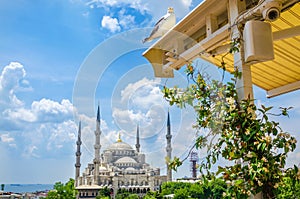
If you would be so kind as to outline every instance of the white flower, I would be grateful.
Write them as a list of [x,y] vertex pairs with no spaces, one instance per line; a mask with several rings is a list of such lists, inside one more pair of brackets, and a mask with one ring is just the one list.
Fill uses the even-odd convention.
[[233,97],[228,97],[230,98],[226,98],[226,101],[229,105],[234,104],[235,101]]
[[296,144],[297,142],[297,140],[295,139],[291,139],[290,143],[291,141],[291,144]]
[[250,134],[250,130],[248,129],[246,129],[245,134],[248,135]]
[[249,151],[246,156],[246,157],[251,158],[253,157],[252,153]]
[[263,156],[262,161],[267,162],[269,161],[264,157]]
[[266,136],[265,139],[268,145],[272,140],[271,136]]
[[231,104],[229,108],[229,110],[230,112],[234,110],[236,107],[234,104]]

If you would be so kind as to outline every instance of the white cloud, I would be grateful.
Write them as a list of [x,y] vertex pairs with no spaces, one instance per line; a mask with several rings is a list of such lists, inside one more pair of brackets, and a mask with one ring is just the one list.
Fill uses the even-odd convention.
[[68,99],[63,99],[59,102],[49,99],[43,99],[34,101],[29,105],[19,99],[17,95],[21,91],[29,91],[20,89],[23,86],[30,87],[30,82],[25,79],[26,73],[24,66],[17,62],[13,62],[3,68],[2,72],[0,71],[0,120],[0,128],[3,132],[0,136],[0,141],[7,144],[9,146],[16,148],[18,153],[28,158],[34,157],[37,158],[44,156],[64,156],[71,152],[75,143],[75,134],[77,131],[77,125],[73,122],[74,112],[76,116],[76,110]]
[[145,4],[140,0],[92,0],[85,4],[89,6],[94,5],[96,5],[98,7],[119,7],[126,6],[126,5],[137,10],[142,11],[146,9]]
[[181,0],[182,4],[185,5],[186,8],[189,8],[192,4],[192,0]]
[[8,134],[4,134],[0,135],[0,140],[5,143],[11,143],[15,141],[16,140],[12,137],[9,137],[11,136],[7,133]]
[[74,109],[72,104],[69,100],[65,99],[63,99],[60,103],[49,99],[43,99],[39,101],[34,101],[31,106],[32,111],[34,114],[38,116],[38,120],[47,122],[48,121],[55,121],[59,119],[65,118],[69,118],[73,116],[73,113]]
[[109,16],[103,16],[101,23],[101,25],[102,27],[107,29],[111,31],[110,32],[114,33],[120,31],[121,29],[120,24],[119,26],[119,22],[117,18],[113,18]]
[[34,114],[29,110],[22,108],[18,108],[20,109],[11,110],[13,109],[7,109],[2,113],[9,118],[14,121],[19,120],[27,122],[33,122],[37,120],[37,118],[35,114]]
[[16,90],[20,88],[20,82],[22,81],[26,74],[23,65],[17,62],[11,62],[10,64],[4,67],[1,73],[0,78],[0,110],[3,110],[3,107],[17,107],[22,105],[22,102],[16,97],[15,92]]
[[29,158],[33,158],[31,157],[36,158],[37,158],[41,157],[35,152],[38,150],[38,147],[33,145],[26,147],[26,149],[22,155],[24,156],[22,157]]
[[115,108],[113,111],[113,117],[117,118],[118,123],[124,124],[133,123],[138,124],[143,122],[144,124],[147,119],[146,118],[146,114],[142,113],[141,111],[135,112],[132,110],[121,109]]
[[50,150],[59,149],[63,148],[64,144],[67,144],[71,142],[75,143],[76,138],[77,139],[75,135],[75,132],[77,132],[77,125],[73,122],[75,121],[67,120],[69,121],[65,121],[54,126],[55,127],[51,129],[50,138],[48,139],[47,150]]
[[122,27],[126,29],[133,28],[135,24],[135,16],[131,15],[127,15],[125,14],[126,10],[124,9],[122,9],[119,13],[119,23]]
[[1,86],[0,89],[3,90],[11,91],[17,87],[18,87],[20,80],[25,77],[26,73],[23,67],[24,66],[17,62],[11,62],[9,65],[5,66],[1,74],[0,79],[1,84],[0,85]]
[[63,99],[60,103],[49,99],[42,99],[39,101],[34,101],[31,105],[31,109],[27,109],[23,107],[13,108],[9,108],[3,111],[3,116],[10,119],[11,120],[15,121],[34,122],[38,123],[45,122],[58,122],[62,121],[67,118],[72,118],[73,115],[76,111],[70,101],[66,99]]
[[116,125],[118,125],[118,128],[125,130],[128,134],[133,132],[133,136],[135,136],[135,132],[134,130],[138,123],[143,132],[141,136],[146,137],[152,136],[156,134],[161,131],[165,124],[166,120],[167,113],[167,109],[168,105],[164,99],[159,87],[161,81],[158,79],[151,80],[146,78],[143,78],[135,82],[126,85],[122,88],[120,88],[120,99],[117,95],[118,100],[113,100],[113,117]]
[[[129,83],[121,92],[121,101],[122,103],[127,102],[132,98],[136,98],[135,102],[139,103],[139,105],[142,105],[141,99],[137,99],[141,97],[148,98],[146,97],[151,98],[151,102],[149,103],[155,103],[156,105],[158,98],[160,102],[162,99],[162,93],[156,91],[160,90],[158,86],[160,83],[160,79],[157,79],[151,80],[147,78],[145,78],[133,83]],[[144,105],[148,106],[149,100],[147,100]],[[151,93],[156,95],[153,95],[149,96],[150,92]]]
[[[142,27],[150,27],[159,20],[162,16],[166,14],[168,7],[173,7],[175,11],[177,18],[181,19],[189,12],[193,5],[192,0],[167,1],[153,0],[150,1],[146,0],[92,0],[85,4],[92,9],[96,7],[101,8],[110,13],[110,16],[116,16],[119,14],[119,18],[113,18],[106,16],[102,20],[102,22],[109,20],[109,23],[102,24],[102,26],[110,30],[114,33],[115,32],[120,31],[121,27],[125,28]],[[129,14],[125,15],[124,11],[126,8],[133,10],[140,15],[139,19],[142,19],[142,21],[138,23],[135,22],[134,16]],[[200,0],[196,0],[195,5],[202,1]],[[119,9],[121,8],[121,14]]]

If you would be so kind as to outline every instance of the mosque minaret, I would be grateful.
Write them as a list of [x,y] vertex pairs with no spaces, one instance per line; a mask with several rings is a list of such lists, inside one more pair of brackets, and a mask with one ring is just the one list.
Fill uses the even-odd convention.
[[136,148],[136,150],[139,154],[140,151],[140,147],[139,136],[139,124],[137,127],[136,141],[136,146],[135,144]]
[[[80,169],[81,165],[80,160],[81,152],[80,148],[81,150],[81,143],[82,145],[81,138],[81,122],[79,122],[78,134],[78,138],[76,143],[77,147],[76,156],[75,173],[75,182],[77,182],[77,180],[80,175]],[[77,185],[76,183],[75,186]]]
[[[171,140],[172,138],[171,132],[170,119],[169,112],[168,110],[167,123],[167,133],[166,137],[167,141],[167,145],[166,149],[167,155],[167,159],[171,160],[172,156],[171,154],[172,154]],[[172,181],[172,169],[168,167],[168,163],[167,165],[167,181]]]

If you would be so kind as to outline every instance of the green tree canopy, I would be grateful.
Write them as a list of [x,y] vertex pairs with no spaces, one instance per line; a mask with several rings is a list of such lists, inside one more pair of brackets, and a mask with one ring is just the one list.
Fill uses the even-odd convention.
[[139,199],[139,196],[137,194],[133,194],[128,191],[129,190],[123,189],[119,189],[117,193],[115,198],[118,199]]
[[70,178],[68,182],[65,184],[64,184],[60,182],[56,182],[54,186],[54,190],[49,191],[48,196],[47,195],[46,199],[75,199],[76,197],[76,191],[74,185],[74,179],[72,179]]
[[110,197],[110,189],[107,187],[105,187],[101,189],[100,190],[97,197],[95,198],[98,199],[106,199]]

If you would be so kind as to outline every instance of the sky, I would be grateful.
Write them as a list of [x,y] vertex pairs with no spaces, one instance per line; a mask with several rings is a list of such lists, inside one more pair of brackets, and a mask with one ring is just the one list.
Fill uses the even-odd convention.
[[[165,172],[166,119],[168,110],[170,111],[173,139],[173,156],[185,157],[190,146],[195,137],[195,131],[192,127],[195,117],[193,111],[189,108],[182,110],[168,105],[163,98],[160,90],[164,85],[171,86],[178,85],[185,86],[187,83],[182,71],[176,71],[174,79],[165,79],[155,78],[151,66],[142,54],[152,43],[142,44],[142,39],[146,37],[157,20],[166,13],[168,7],[173,6],[178,21],[202,1],[200,0],[129,0],[51,0],[46,1],[14,0],[2,0],[0,6],[0,183],[54,183],[58,181],[66,182],[70,178],[75,178],[75,158],[78,123],[82,122],[82,144],[81,172],[93,158],[93,152],[96,108],[100,104],[101,114],[101,151],[115,141],[119,132],[122,140],[134,147],[137,124],[140,128],[141,151],[146,154],[147,162]],[[285,130],[300,139],[298,131],[300,118],[299,90],[267,100],[265,91],[254,86],[254,95],[258,104],[262,103],[276,107],[284,107],[293,106],[289,118],[276,118]],[[197,59],[197,65],[215,78],[220,78],[221,71],[205,62]],[[191,175],[188,161],[174,174],[175,178]],[[298,149],[288,157],[288,165],[300,163],[300,147],[298,143]],[[199,151],[199,156],[203,158],[203,151]]]

